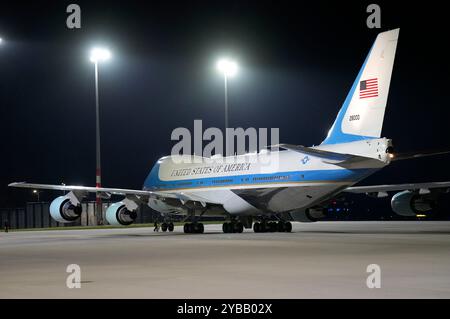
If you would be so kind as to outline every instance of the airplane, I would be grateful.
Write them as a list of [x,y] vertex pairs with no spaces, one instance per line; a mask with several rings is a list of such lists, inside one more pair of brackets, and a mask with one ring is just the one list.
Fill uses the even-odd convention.
[[[215,155],[209,158],[192,155],[174,155],[161,158],[156,163],[145,180],[141,190],[95,187],[37,184],[19,182],[8,184],[13,187],[70,191],[66,195],[58,197],[50,203],[50,213],[52,218],[61,223],[73,222],[79,218],[82,212],[81,201],[91,193],[96,193],[106,199],[119,194],[123,199],[110,205],[104,214],[108,223],[114,225],[129,225],[135,221],[137,206],[143,203],[165,216],[181,215],[185,218],[184,233],[204,233],[204,225],[200,221],[203,216],[224,216],[223,233],[241,233],[245,228],[260,232],[278,231],[291,233],[292,227],[291,221],[310,222],[318,221],[326,217],[327,207],[332,200],[345,193],[360,193],[378,197],[388,196],[388,192],[396,192],[391,201],[392,211],[403,216],[413,216],[432,209],[439,195],[450,190],[450,181],[391,185],[353,186],[394,161],[446,153],[450,152],[411,154],[398,154],[394,152],[392,140],[381,136],[382,128],[399,34],[399,28],[378,34],[328,134],[320,145],[309,147],[287,144],[275,145],[283,150],[262,149],[257,153],[228,156]],[[172,221],[162,224],[162,231],[173,231],[174,227]]]

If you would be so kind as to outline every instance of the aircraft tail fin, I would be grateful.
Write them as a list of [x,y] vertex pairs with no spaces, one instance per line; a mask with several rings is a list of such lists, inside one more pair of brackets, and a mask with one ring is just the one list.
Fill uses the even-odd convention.
[[360,140],[376,138],[380,138],[388,95],[391,77],[399,33],[399,29],[395,29],[390,31],[379,33],[343,104],[331,129],[322,144],[333,144],[350,142]]

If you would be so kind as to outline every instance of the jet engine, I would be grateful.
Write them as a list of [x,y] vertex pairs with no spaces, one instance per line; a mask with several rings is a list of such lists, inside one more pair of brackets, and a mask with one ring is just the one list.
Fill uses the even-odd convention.
[[398,193],[393,196],[391,200],[391,206],[393,211],[399,215],[404,216],[416,216],[416,214],[422,213],[428,211],[432,209],[432,202],[424,197],[415,192],[407,190]]
[[129,225],[133,223],[137,217],[136,210],[129,210],[126,206],[124,202],[118,202],[109,206],[106,212],[106,218],[109,224],[114,225],[120,225],[125,226]]
[[309,209],[291,212],[290,214],[293,220],[301,222],[309,223],[310,222],[315,222],[326,217],[325,210],[326,209],[320,208],[307,208]]
[[73,204],[69,196],[60,196],[51,202],[50,207],[50,214],[52,218],[58,222],[62,223],[66,223],[73,222],[79,218],[82,212],[82,208],[80,204]]

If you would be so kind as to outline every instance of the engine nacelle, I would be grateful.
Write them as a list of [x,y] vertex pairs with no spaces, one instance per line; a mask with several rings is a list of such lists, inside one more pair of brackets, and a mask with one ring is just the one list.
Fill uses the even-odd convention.
[[137,214],[135,210],[128,210],[124,202],[118,202],[109,206],[106,212],[106,219],[110,225],[120,225],[125,226],[129,225],[133,223],[137,217]]
[[50,214],[52,218],[58,222],[63,223],[68,223],[73,222],[79,218],[82,212],[82,208],[80,204],[76,205],[72,203],[69,196],[60,196],[51,202],[50,207]]
[[428,201],[422,196],[412,191],[406,190],[407,191],[400,192],[394,195],[391,200],[391,206],[393,211],[399,215],[404,216],[414,216],[415,218],[416,214],[425,212],[431,210],[432,208],[430,201]]
[[320,208],[307,208],[309,209],[291,212],[290,214],[293,220],[301,222],[307,222],[307,223],[311,222],[315,222],[326,217],[325,210],[326,209]]

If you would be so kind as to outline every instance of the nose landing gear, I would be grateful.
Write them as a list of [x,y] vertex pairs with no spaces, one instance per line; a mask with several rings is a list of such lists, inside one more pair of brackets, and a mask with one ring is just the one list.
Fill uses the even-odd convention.
[[163,232],[170,231],[168,232],[173,232],[174,228],[174,224],[171,222],[167,223],[162,223],[161,225],[161,229]]

